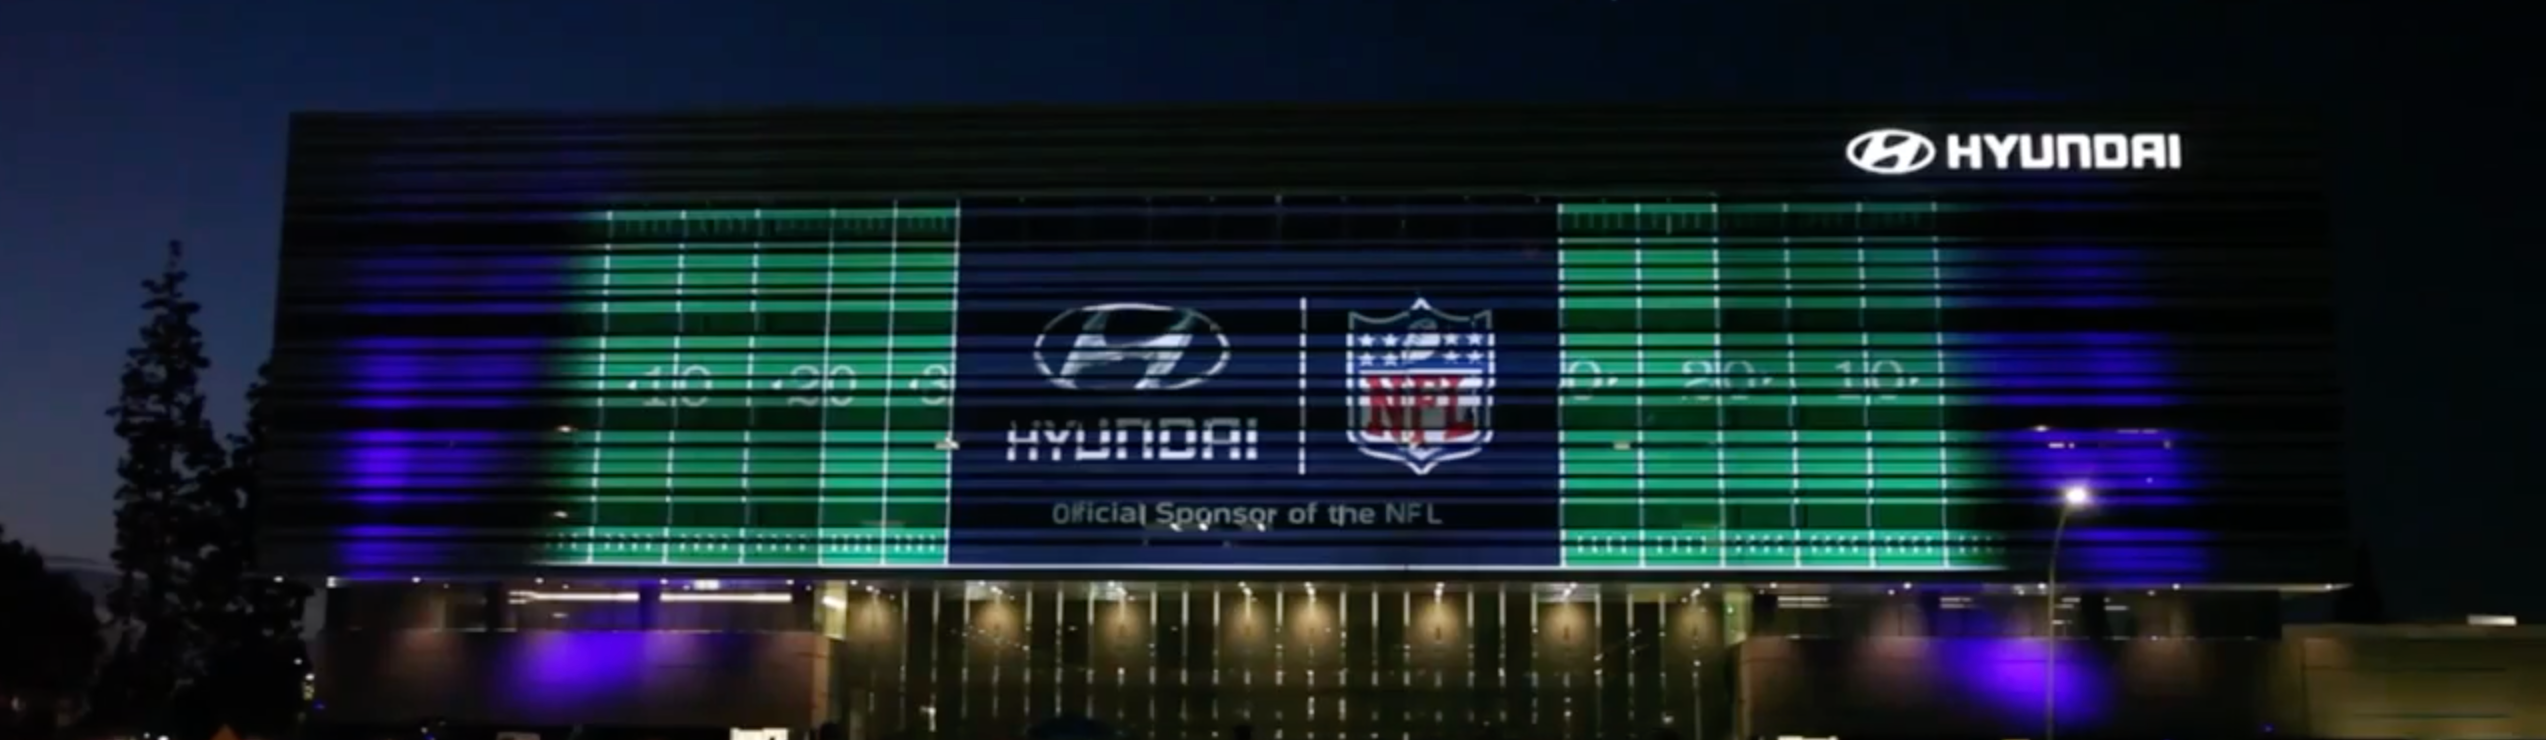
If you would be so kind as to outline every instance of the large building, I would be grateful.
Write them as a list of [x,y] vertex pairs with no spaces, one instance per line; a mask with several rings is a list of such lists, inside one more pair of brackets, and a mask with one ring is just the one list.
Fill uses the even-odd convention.
[[346,726],[439,717],[480,726],[730,727],[993,738],[1049,717],[1084,715],[1144,737],[1395,738],[1505,731],[1543,737],[1616,737],[1668,728],[1697,737],[2110,735],[2340,734],[2289,711],[2278,600],[2337,588],[2349,576],[2326,224],[2314,136],[2292,120],[2250,110],[2003,106],[1939,109],[1558,106],[925,108],[644,115],[302,115],[292,131],[264,546],[293,575],[327,583],[317,716]]

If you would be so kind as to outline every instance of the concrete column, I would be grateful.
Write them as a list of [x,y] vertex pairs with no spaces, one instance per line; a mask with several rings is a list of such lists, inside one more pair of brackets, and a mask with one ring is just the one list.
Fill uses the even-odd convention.
[[355,598],[350,588],[342,585],[327,586],[321,591],[322,631],[331,633],[350,631],[360,628],[356,621]]
[[2108,606],[2109,601],[2107,592],[2102,590],[2091,590],[2080,594],[2076,614],[2078,622],[2076,635],[2091,640],[2103,640],[2112,638],[2112,629]]
[[662,587],[657,584],[647,584],[639,587],[638,591],[639,597],[637,604],[638,628],[644,631],[653,631],[659,629],[662,598]]
[[490,632],[513,631],[517,626],[514,609],[510,601],[511,589],[501,581],[483,583],[481,589],[482,599],[480,621],[481,629]]
[[819,604],[818,585],[814,583],[802,583],[791,587],[787,621],[781,626],[784,630],[792,632],[814,631],[819,623]]
[[1722,645],[1729,647],[1739,645],[1747,639],[1753,627],[1753,594],[1747,586],[1727,586],[1722,595],[1723,602]]

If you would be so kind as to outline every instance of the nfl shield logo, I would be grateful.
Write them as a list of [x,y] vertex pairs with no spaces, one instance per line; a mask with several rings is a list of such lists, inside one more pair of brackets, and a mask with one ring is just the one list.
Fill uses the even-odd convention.
[[1440,311],[1419,298],[1408,310],[1380,318],[1352,313],[1347,341],[1347,380],[1352,411],[1349,437],[1364,455],[1403,464],[1417,475],[1425,475],[1441,464],[1477,455],[1492,439],[1490,415],[1495,363],[1491,310],[1462,316]]

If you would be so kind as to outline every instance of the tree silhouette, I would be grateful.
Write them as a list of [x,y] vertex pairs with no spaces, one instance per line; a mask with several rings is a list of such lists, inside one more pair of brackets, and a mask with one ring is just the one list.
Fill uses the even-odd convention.
[[186,296],[182,244],[171,241],[161,274],[144,282],[146,320],[137,346],[127,352],[119,403],[108,411],[127,449],[118,466],[116,567],[120,578],[108,604],[123,635],[92,697],[98,724],[121,729],[198,734],[224,723],[261,730],[284,729],[298,714],[303,655],[299,636],[304,587],[259,574],[251,521],[265,434],[261,379],[250,391],[247,428],[224,444],[207,419],[200,379],[210,364],[193,320],[201,307]]
[[0,703],[0,735],[40,736],[62,719],[54,710],[61,702],[81,696],[88,687],[103,645],[96,605],[88,593],[67,574],[50,572],[40,552],[6,538],[5,529],[0,529],[0,694],[16,701]]
[[218,486],[229,459],[206,416],[200,375],[210,367],[201,333],[191,321],[201,307],[186,296],[182,244],[171,241],[161,275],[143,282],[146,315],[138,346],[127,352],[118,404],[107,411],[127,449],[118,463],[115,564],[120,579],[109,599],[109,610],[123,637],[115,649],[107,681],[101,681],[92,702],[101,719],[119,726],[138,727],[163,720],[169,697],[199,672],[199,631],[190,616],[197,563],[216,535],[215,518],[205,510],[206,486]]
[[183,704],[217,716],[218,722],[250,734],[281,733],[296,724],[303,706],[302,688],[306,657],[300,637],[304,605],[309,593],[304,585],[259,573],[253,514],[261,489],[261,458],[266,442],[268,367],[259,367],[258,379],[249,387],[245,429],[229,438],[230,457],[215,486],[204,487],[205,507],[216,535],[199,562],[198,579],[191,586],[189,612],[205,640],[205,682]]

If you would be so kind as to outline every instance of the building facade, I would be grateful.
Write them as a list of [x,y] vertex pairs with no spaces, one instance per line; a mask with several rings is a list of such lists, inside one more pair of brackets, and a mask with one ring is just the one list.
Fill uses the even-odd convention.
[[344,722],[396,722],[399,712],[514,722],[989,734],[1076,714],[1156,737],[1203,736],[1245,723],[1272,737],[1504,730],[1595,738],[1675,728],[1714,737],[1835,733],[1829,702],[1859,695],[1904,717],[1951,708],[1993,732],[2056,721],[2081,733],[2231,732],[2264,710],[2147,711],[2104,642],[2179,640],[2197,652],[2274,636],[2276,600],[2339,585],[2345,537],[2324,210],[2308,131],[2257,111],[1992,107],[1927,110],[1498,106],[1223,106],[867,110],[645,115],[310,115],[295,119],[272,402],[277,441],[259,533],[290,574],[331,583],[319,692]]

